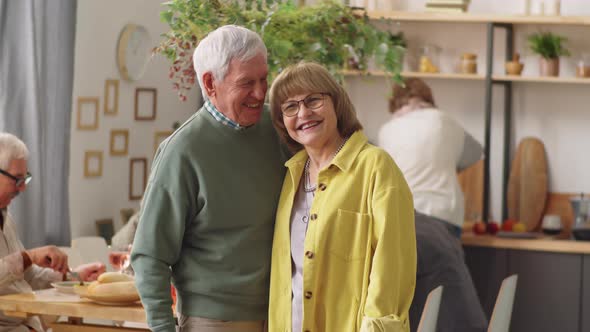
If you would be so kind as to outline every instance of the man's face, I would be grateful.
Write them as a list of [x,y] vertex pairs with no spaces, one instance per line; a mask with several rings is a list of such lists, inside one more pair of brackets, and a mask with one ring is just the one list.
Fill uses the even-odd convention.
[[[15,180],[3,174],[0,174],[0,209],[6,208],[10,203],[13,198],[26,189],[26,184],[23,183],[22,185],[17,187],[15,183]],[[23,159],[13,159],[10,163],[8,168],[3,170],[16,177],[21,178],[25,177],[27,173],[27,161]]]
[[267,81],[268,67],[264,56],[260,54],[247,61],[241,62],[235,58],[230,62],[226,76],[222,81],[213,80],[213,87],[212,91],[209,95],[211,101],[218,110],[233,121],[243,126],[249,126],[257,123],[260,119],[268,86]]

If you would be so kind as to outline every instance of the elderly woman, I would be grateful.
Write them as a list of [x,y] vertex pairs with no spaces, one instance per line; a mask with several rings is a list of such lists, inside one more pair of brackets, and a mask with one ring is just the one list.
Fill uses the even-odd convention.
[[295,154],[285,165],[288,169],[279,202],[272,252],[269,331],[409,331],[408,310],[414,293],[416,270],[416,250],[412,196],[401,172],[386,152],[369,144],[356,117],[353,105],[345,91],[322,66],[312,63],[300,63],[284,70],[276,79],[271,89],[270,98],[273,123],[283,140]]

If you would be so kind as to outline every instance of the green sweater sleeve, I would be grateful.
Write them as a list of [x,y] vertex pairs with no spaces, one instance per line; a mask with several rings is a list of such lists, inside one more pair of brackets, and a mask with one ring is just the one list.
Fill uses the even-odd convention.
[[[177,261],[181,250],[187,217],[191,213],[186,204],[186,190],[169,176],[170,172],[166,172],[156,167],[151,172],[156,172],[155,177],[148,185],[144,199],[144,204],[140,218],[131,256],[131,261],[136,277],[136,285],[146,312],[147,321],[152,331],[175,331],[175,325],[172,312],[172,301],[170,292],[171,268]],[[160,185],[162,180],[166,180],[167,186]]]
[[176,332],[175,323],[172,311],[172,302],[169,283],[165,283],[167,278],[169,281],[170,271],[167,264],[147,255],[137,254],[133,254],[133,267],[136,274],[136,284],[141,296],[141,300],[146,311],[147,319],[151,331],[162,332]]

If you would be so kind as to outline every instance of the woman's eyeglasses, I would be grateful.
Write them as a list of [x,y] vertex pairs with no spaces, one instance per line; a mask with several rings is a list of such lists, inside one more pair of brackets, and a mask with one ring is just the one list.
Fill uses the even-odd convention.
[[10,178],[15,181],[15,186],[18,187],[22,186],[23,184],[27,184],[31,181],[32,177],[31,173],[27,172],[25,176],[23,177],[17,177],[1,169],[0,170],[0,174],[2,174]]
[[289,101],[281,105],[281,110],[284,115],[288,117],[292,117],[297,115],[299,111],[301,102],[308,109],[315,109],[319,108],[323,106],[324,102],[325,95],[329,95],[326,93],[315,93],[309,95],[302,100],[294,101],[296,100]]

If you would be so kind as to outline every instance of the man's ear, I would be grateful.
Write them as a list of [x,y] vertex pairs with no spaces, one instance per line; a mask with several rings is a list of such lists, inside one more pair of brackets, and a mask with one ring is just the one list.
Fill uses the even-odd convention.
[[206,94],[210,97],[214,97],[215,95],[215,89],[214,78],[211,72],[207,72],[203,74],[203,79],[202,79]]

